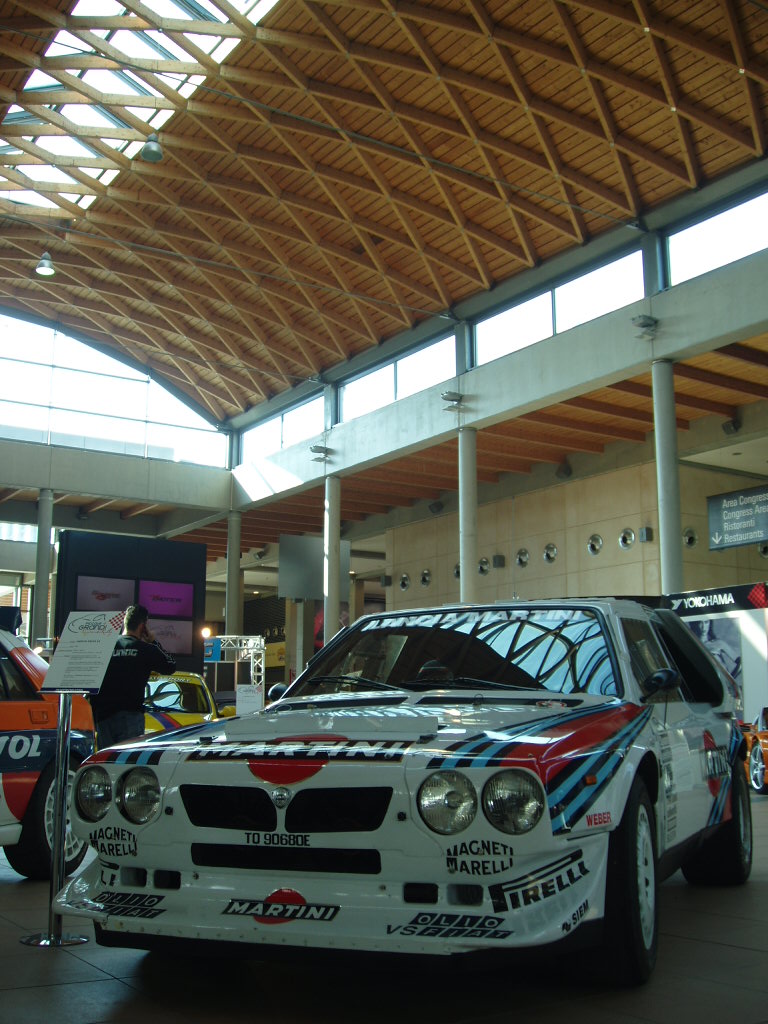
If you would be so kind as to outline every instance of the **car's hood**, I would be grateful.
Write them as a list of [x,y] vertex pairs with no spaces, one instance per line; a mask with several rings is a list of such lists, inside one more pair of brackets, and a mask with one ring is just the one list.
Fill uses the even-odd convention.
[[[408,760],[415,757],[432,767],[477,764],[489,765],[524,761],[545,764],[631,742],[650,714],[649,709],[620,701],[586,695],[542,697],[540,690],[502,696],[464,691],[450,693],[409,694],[407,699],[393,704],[363,697],[283,701],[264,711],[153,737],[143,743],[163,750],[162,761],[167,764],[177,752],[178,757],[195,760],[352,758]],[[116,749],[126,760],[128,744]]]

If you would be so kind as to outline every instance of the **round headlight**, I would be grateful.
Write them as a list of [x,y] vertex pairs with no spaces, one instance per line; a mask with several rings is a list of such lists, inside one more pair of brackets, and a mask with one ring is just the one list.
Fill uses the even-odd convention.
[[422,818],[430,829],[444,835],[451,835],[462,831],[470,825],[476,816],[478,802],[475,788],[466,776],[456,771],[440,771],[429,776],[421,785],[418,795],[418,808]]
[[107,814],[112,800],[112,788],[109,776],[103,767],[96,766],[86,768],[79,774],[76,785],[75,798],[77,810],[82,818],[91,822],[99,821]]
[[498,773],[488,780],[483,790],[482,799],[483,810],[488,820],[494,827],[507,834],[523,834],[534,828],[541,818],[545,807],[544,795],[541,786],[534,776],[520,770],[510,769]]
[[161,795],[159,782],[154,772],[146,768],[134,768],[121,778],[118,787],[118,803],[124,816],[136,824],[144,824],[153,819],[158,813]]

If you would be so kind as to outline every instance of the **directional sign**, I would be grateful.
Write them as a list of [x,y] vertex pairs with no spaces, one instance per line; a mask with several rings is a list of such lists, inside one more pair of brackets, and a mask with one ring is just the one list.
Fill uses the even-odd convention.
[[741,491],[730,492],[707,497],[710,550],[716,550],[768,541],[768,485]]

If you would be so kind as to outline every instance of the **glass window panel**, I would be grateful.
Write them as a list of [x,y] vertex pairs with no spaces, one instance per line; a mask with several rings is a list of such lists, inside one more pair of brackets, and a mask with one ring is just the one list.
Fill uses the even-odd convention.
[[90,346],[73,339],[62,333],[56,333],[53,352],[55,363],[63,367],[119,376],[127,379],[146,381],[146,373],[135,370],[124,363]]
[[324,428],[324,401],[322,395],[320,397],[295,408],[287,411],[283,415],[282,446],[288,447],[321,433]]
[[51,364],[53,349],[53,333],[50,329],[6,316],[0,316],[0,358],[4,359],[23,355],[24,360],[28,362],[37,362]]
[[164,389],[154,381],[150,381],[149,385],[147,418],[152,421],[177,426],[186,426],[200,429],[215,430],[205,419],[173,394]]
[[85,17],[90,16],[113,16],[122,13],[124,7],[115,0],[79,0],[72,12],[73,15],[81,16]]
[[51,209],[55,208],[55,204],[50,200],[43,196],[29,190],[9,190],[0,191],[0,196],[6,200],[16,204],[22,204]]
[[641,299],[644,294],[642,252],[638,251],[554,289],[556,332],[562,332]]
[[670,284],[675,285],[745,257],[768,247],[768,193],[673,235],[669,237]]
[[394,399],[394,364],[392,363],[342,386],[340,392],[341,421],[345,422],[391,403]]
[[144,449],[145,423],[114,417],[102,416],[70,410],[51,409],[51,443],[81,448],[143,455]]
[[477,365],[482,365],[495,359],[526,347],[553,335],[552,303],[551,292],[546,292],[500,313],[477,324],[476,331],[476,351],[475,356]]
[[33,165],[29,164],[24,166],[23,171],[29,178],[35,181],[55,183],[63,184],[71,187],[75,184],[75,180],[70,176],[64,172],[50,165]]
[[104,69],[94,69],[86,72],[82,77],[85,84],[103,93],[135,95],[141,91],[129,82],[126,77]]
[[456,376],[456,360],[455,337],[451,336],[396,361],[396,398],[400,399],[423,390],[433,385]]
[[227,438],[224,434],[200,431],[182,427],[149,423],[147,427],[148,456],[153,457],[194,463],[200,465],[225,466],[227,456]]
[[61,109],[62,116],[77,125],[103,128],[108,135],[109,128],[115,128],[114,124],[103,112],[103,108],[91,103],[82,103],[80,104],[66,104]]
[[244,432],[242,438],[242,457],[243,463],[253,462],[259,458],[279,451],[281,447],[282,427],[282,419],[279,415]]
[[45,407],[0,401],[0,436],[11,439],[44,443],[48,443],[48,435],[49,409]]
[[52,154],[73,156],[80,157],[89,157],[98,156],[99,154],[79,141],[70,136],[48,136],[37,139],[37,145],[41,148]]
[[2,373],[0,373],[0,399],[15,400],[22,398],[27,398],[39,404],[47,405],[51,391],[51,370],[49,366],[38,364],[5,359],[2,364]]
[[127,380],[117,377],[107,377],[76,370],[68,370],[61,367],[54,367],[51,395],[51,405],[64,409],[84,410],[109,416],[118,408],[123,416],[133,419],[144,420],[146,416],[146,382]]

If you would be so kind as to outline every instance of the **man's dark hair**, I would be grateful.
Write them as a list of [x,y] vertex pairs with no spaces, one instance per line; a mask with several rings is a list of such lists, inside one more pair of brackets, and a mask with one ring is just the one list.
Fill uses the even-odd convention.
[[134,631],[143,624],[147,622],[149,614],[148,609],[142,605],[138,604],[129,606],[126,610],[124,618],[124,629],[127,631]]

